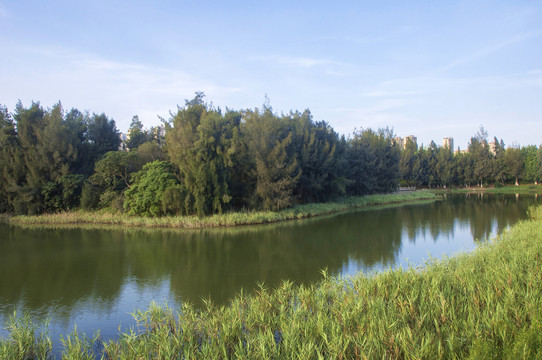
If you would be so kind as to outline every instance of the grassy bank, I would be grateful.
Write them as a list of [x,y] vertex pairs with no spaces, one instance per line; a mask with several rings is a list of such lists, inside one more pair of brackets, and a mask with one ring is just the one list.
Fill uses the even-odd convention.
[[[395,270],[369,277],[362,275],[349,279],[325,278],[319,283],[311,286],[295,286],[288,281],[274,291],[262,287],[251,295],[240,294],[227,306],[218,308],[209,303],[205,310],[198,311],[186,304],[177,313],[165,307],[152,306],[147,311],[135,313],[139,326],[120,334],[118,339],[103,343],[97,339],[89,340],[75,333],[65,340],[65,359],[107,358],[114,359],[156,358],[160,359],[183,358],[315,359],[319,358],[356,359],[390,358],[395,359],[469,358],[476,359],[510,358],[517,359],[542,358],[542,206],[531,211],[531,220],[521,222],[492,242],[479,247],[471,253],[428,263],[424,269]],[[0,342],[0,359],[24,359],[25,352],[47,356],[48,338],[36,338],[29,323],[15,319],[10,327],[11,337]]]
[[533,195],[538,194],[542,194],[542,185],[528,184],[527,184],[517,186],[513,185],[509,185],[501,187],[486,187],[482,188],[478,187],[464,188],[433,189],[430,191],[436,194],[455,193],[478,193],[485,192],[483,193],[506,194],[529,194]]
[[320,203],[301,205],[275,212],[267,211],[234,212],[211,216],[200,219],[195,216],[169,216],[150,218],[152,217],[129,216],[124,214],[114,213],[92,212],[79,211],[33,216],[22,216],[4,217],[3,220],[13,224],[24,225],[66,225],[81,224],[114,225],[133,227],[163,227],[192,229],[201,228],[222,227],[269,223],[288,220],[299,219],[334,213],[362,207],[432,199],[436,199],[436,195],[426,190],[399,194],[372,195],[360,197],[349,197],[336,202]]

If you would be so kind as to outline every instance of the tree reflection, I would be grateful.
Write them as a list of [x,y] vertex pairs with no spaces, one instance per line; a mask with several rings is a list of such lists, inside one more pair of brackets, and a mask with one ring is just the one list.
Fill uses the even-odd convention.
[[200,304],[202,298],[209,297],[217,303],[225,303],[243,288],[250,292],[260,281],[273,288],[286,278],[302,284],[316,281],[321,277],[320,270],[326,268],[333,274],[339,274],[352,259],[366,268],[395,264],[401,250],[403,233],[413,243],[421,235],[435,239],[444,236],[453,238],[455,225],[469,226],[474,239],[484,239],[496,230],[500,231],[524,217],[527,209],[536,199],[521,196],[518,200],[513,196],[467,196],[461,195],[428,204],[413,205],[355,212],[308,220],[261,226],[189,231],[132,229],[28,229],[0,225],[0,304],[4,317],[12,311],[12,305],[18,304],[27,309],[36,310],[53,306],[57,317],[69,316],[76,304],[87,301],[109,312],[119,300],[124,285],[129,282],[142,292],[165,280],[169,282],[170,291],[174,299]]

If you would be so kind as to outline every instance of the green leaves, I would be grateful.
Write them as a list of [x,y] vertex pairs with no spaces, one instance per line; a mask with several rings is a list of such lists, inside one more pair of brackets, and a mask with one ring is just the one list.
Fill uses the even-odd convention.
[[145,165],[142,170],[133,175],[133,185],[125,191],[124,208],[128,215],[159,216],[165,214],[163,206],[163,196],[166,190],[178,185],[179,184],[174,174],[173,167],[170,163],[163,161],[155,161]]

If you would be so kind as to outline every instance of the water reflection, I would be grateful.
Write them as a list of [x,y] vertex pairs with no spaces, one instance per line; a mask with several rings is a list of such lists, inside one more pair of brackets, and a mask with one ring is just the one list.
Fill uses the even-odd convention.
[[201,299],[207,297],[218,303],[225,303],[241,289],[252,290],[258,282],[265,282],[270,288],[289,278],[297,283],[308,283],[321,279],[320,270],[326,268],[333,274],[350,274],[357,271],[371,271],[398,265],[420,264],[429,253],[441,252],[449,254],[469,247],[475,239],[484,239],[525,217],[526,209],[535,201],[534,197],[464,195],[448,196],[446,200],[425,204],[355,212],[322,218],[264,226],[192,231],[130,229],[27,229],[0,225],[0,321],[4,321],[15,308],[23,308],[38,316],[51,316],[53,325],[63,332],[77,323],[79,328],[91,332],[101,327],[104,336],[115,334],[120,321],[129,322],[129,313],[136,308],[144,308],[154,299],[176,305],[184,300],[201,305]]

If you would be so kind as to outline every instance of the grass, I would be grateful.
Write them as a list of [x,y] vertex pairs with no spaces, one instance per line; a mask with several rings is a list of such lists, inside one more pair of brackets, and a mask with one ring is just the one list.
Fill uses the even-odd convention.
[[[519,223],[493,241],[477,247],[473,252],[439,260],[430,260],[423,269],[395,270],[369,276],[359,275],[352,278],[335,278],[325,275],[321,282],[307,286],[295,286],[287,280],[278,288],[270,290],[262,286],[252,294],[240,293],[229,305],[217,307],[208,301],[204,310],[197,310],[187,303],[178,310],[152,305],[148,310],[135,313],[137,326],[119,334],[118,338],[96,346],[96,340],[82,338],[76,333],[70,335],[71,342],[65,342],[64,359],[106,358],[111,359],[151,359],[195,358],[226,359],[235,358],[258,359],[421,359],[523,359],[542,358],[542,207],[530,209],[531,219]],[[0,341],[0,359],[20,359],[19,354],[6,353],[4,349],[18,349],[13,333],[20,328],[10,326],[11,338]],[[24,346],[33,346],[25,341]]]
[[113,225],[129,227],[146,227],[151,228],[164,227],[190,229],[238,226],[242,225],[270,223],[311,217],[340,212],[363,207],[395,203],[437,199],[436,195],[427,191],[419,191],[410,193],[396,194],[371,195],[359,197],[348,197],[336,202],[305,204],[275,212],[267,211],[230,212],[222,214],[205,217],[201,219],[195,216],[175,216],[153,217],[130,216],[125,214],[106,212],[96,212],[78,211],[32,216],[16,216],[0,218],[0,220],[17,225],[71,225],[78,224]]
[[435,189],[430,191],[436,194],[453,193],[465,193],[480,192],[500,194],[542,194],[542,185],[528,184],[525,184],[517,186],[513,185],[508,185],[501,187],[489,187],[479,188],[481,187],[461,188]]

